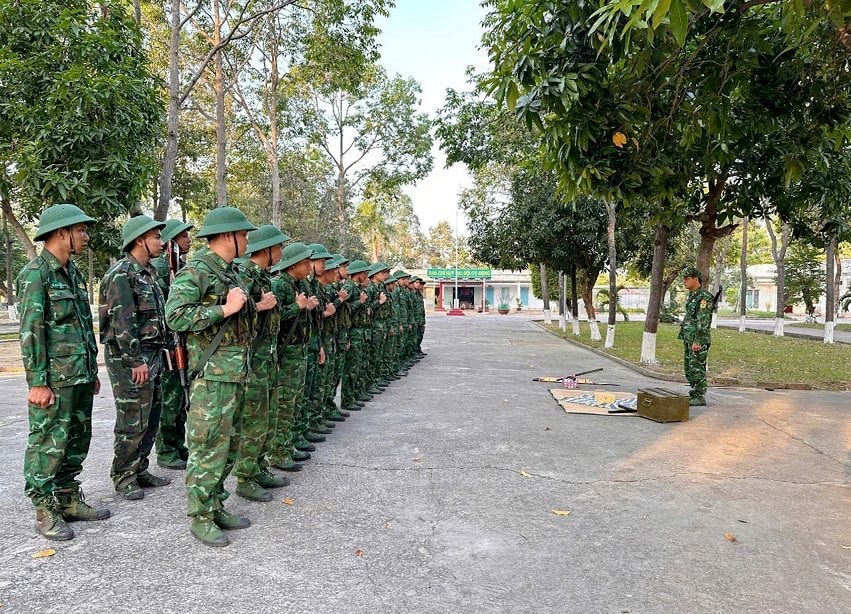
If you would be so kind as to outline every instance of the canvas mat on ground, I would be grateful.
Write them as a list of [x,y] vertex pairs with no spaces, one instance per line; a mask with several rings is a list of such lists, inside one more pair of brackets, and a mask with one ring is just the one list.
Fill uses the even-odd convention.
[[636,408],[637,398],[635,394],[621,392],[572,390],[568,389],[556,388],[549,391],[566,413],[615,416],[635,416],[635,413],[618,413],[610,414],[609,410],[619,409],[619,405]]

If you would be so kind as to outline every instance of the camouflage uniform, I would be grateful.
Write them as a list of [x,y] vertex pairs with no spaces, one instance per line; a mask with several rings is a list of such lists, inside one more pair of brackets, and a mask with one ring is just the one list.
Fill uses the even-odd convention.
[[343,306],[342,325],[339,337],[340,343],[343,348],[343,356],[340,362],[339,377],[341,384],[341,408],[348,409],[354,407],[358,399],[358,372],[361,356],[363,341],[363,334],[356,329],[356,320],[358,313],[365,310],[364,306],[360,301],[361,288],[352,280],[347,278],[342,285],[342,289],[348,293],[348,297]]
[[[271,403],[273,394],[277,403],[277,382],[278,370],[277,339],[280,326],[280,313],[277,307],[258,314],[257,334],[251,348],[251,375],[245,393],[245,407],[241,418],[240,443],[238,459],[234,468],[234,475],[240,480],[251,480],[257,477],[265,467],[261,462],[263,451],[267,445],[267,438],[274,433],[274,425],[272,421]],[[272,282],[270,274],[253,261],[249,260],[236,268],[250,296],[255,302],[259,302],[263,293],[271,291]]]
[[[116,490],[120,491],[137,482],[137,475],[146,472],[149,464],[148,456],[153,446],[159,422],[161,407],[160,377],[163,367],[163,351],[165,347],[164,300],[153,268],[142,264],[128,253],[108,271],[101,282],[99,300],[100,338],[105,350],[106,365],[111,383],[116,406],[114,457],[111,474]],[[149,376],[147,383],[138,385],[132,382],[131,369],[148,364]]]
[[304,392],[299,417],[302,421],[297,424],[297,430],[302,437],[310,431],[310,427],[320,425],[322,421],[321,409],[318,401],[323,374],[320,370],[319,359],[324,333],[324,320],[323,313],[327,304],[324,293],[320,291],[320,283],[312,276],[301,282],[301,290],[308,296],[315,296],[319,301],[319,305],[309,313],[309,337],[307,345],[306,370]]
[[[712,294],[701,288],[689,293],[685,306],[685,312],[678,337],[684,341],[684,368],[686,377],[691,387],[690,396],[691,400],[703,400],[707,389],[706,374],[707,357],[711,342],[711,324],[713,305],[713,298]],[[702,347],[697,352],[692,349],[692,344],[698,344]]]
[[25,492],[37,509],[55,511],[61,506],[55,497],[79,493],[79,482],[75,479],[80,473],[90,445],[94,384],[97,379],[97,350],[85,278],[71,260],[64,268],[50,251],[44,249],[41,254],[27,264],[16,278],[16,294],[19,300],[21,354],[28,387],[49,386],[55,395],[55,402],[47,409],[28,403],[29,432],[24,461]]
[[[192,256],[175,278],[166,304],[166,322],[174,330],[186,333],[190,373],[197,374],[190,387],[190,406],[187,418],[187,440],[189,452],[186,480],[189,517],[212,517],[214,512],[223,510],[223,503],[228,496],[224,488],[224,482],[235,462],[239,448],[239,425],[245,401],[245,385],[250,374],[249,351],[254,335],[254,315],[253,302],[250,298],[239,312],[226,319],[222,308],[230,288],[240,288],[247,292],[233,267],[208,248],[202,248]],[[204,353],[221,327],[228,327],[220,343],[205,365],[199,364]]]
[[276,391],[277,395],[276,415],[273,421],[273,435],[268,438],[264,451],[269,463],[275,466],[284,466],[292,459],[293,449],[301,433],[295,426],[305,424],[305,418],[302,414],[307,366],[307,345],[309,338],[308,314],[296,304],[296,296],[302,291],[299,287],[298,282],[283,270],[279,275],[272,279],[272,290],[275,294],[279,304],[281,321],[277,343],[279,367]]
[[[161,386],[162,410],[160,418],[160,426],[156,440],[157,461],[167,466],[186,460],[188,456],[185,440],[185,426],[188,407],[186,392],[182,384],[180,374],[177,370],[164,370],[161,376]],[[171,278],[167,253],[150,261],[157,273],[157,279],[166,301],[168,297]],[[174,333],[167,330],[166,343],[170,351],[174,349]],[[178,271],[185,266],[185,259],[181,256],[178,267]]]
[[375,385],[387,384],[384,362],[387,351],[389,334],[388,329],[392,312],[392,303],[390,297],[381,305],[380,300],[380,293],[387,294],[385,285],[381,282],[374,281],[367,287],[368,303],[373,315],[371,331],[372,342],[369,353],[370,372],[372,373],[371,381],[372,387],[368,392],[373,393],[377,391]]

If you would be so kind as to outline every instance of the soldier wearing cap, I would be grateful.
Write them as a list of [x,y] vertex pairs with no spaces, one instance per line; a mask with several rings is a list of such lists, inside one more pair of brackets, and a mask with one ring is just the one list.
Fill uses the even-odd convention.
[[421,347],[422,339],[423,341],[426,320],[425,313],[425,304],[423,298],[424,279],[415,276],[411,281],[411,286],[414,292],[415,318],[415,327],[416,325],[414,344],[414,350],[416,359],[418,360],[426,356]]
[[43,251],[25,266],[16,279],[16,293],[20,301],[20,339],[23,364],[29,389],[28,400],[29,435],[24,460],[25,491],[36,509],[36,530],[49,540],[71,540],[75,534],[65,521],[106,519],[110,516],[109,510],[92,508],[85,501],[77,478],[90,446],[93,397],[101,389],[97,374],[97,350],[85,278],[70,258],[85,251],[88,241],[88,226],[96,221],[74,205],[64,204],[46,208],[41,215],[35,241],[44,241]]
[[711,342],[711,323],[714,300],[712,294],[702,288],[702,274],[696,266],[688,266],[683,271],[683,284],[689,292],[685,306],[685,311],[678,338],[683,340],[684,348],[684,371],[690,386],[690,406],[706,406],[705,396],[707,387],[706,376],[707,357]]
[[349,261],[339,255],[332,255],[331,259],[326,260],[325,269],[320,278],[328,305],[332,307],[331,314],[326,317],[323,343],[326,359],[324,364],[320,366],[319,391],[318,403],[327,429],[333,429],[336,422],[342,422],[350,414],[341,412],[335,402],[336,391],[338,387],[345,347],[348,343],[349,314],[345,304],[350,295],[342,289],[339,279],[339,268]]
[[[336,382],[340,384],[341,396],[341,403],[340,412],[346,417],[348,411],[358,411],[364,406],[364,402],[358,400],[358,396],[356,388],[357,376],[357,365],[356,354],[361,348],[355,348],[355,344],[362,344],[362,335],[355,331],[358,313],[366,310],[365,303],[367,298],[359,283],[351,277],[350,268],[352,264],[359,265],[355,267],[356,273],[361,277],[365,277],[365,270],[360,265],[367,264],[362,261],[351,262],[341,255],[337,255],[341,265],[337,268],[340,287],[345,292],[347,297],[343,303],[343,311],[341,318],[343,325],[339,331],[338,339],[341,355],[337,363]],[[356,341],[355,336],[359,337]]]
[[122,231],[122,250],[126,255],[109,269],[100,284],[99,305],[100,339],[105,351],[105,361],[112,388],[116,409],[114,452],[111,475],[117,493],[128,501],[144,498],[142,487],[158,487],[168,485],[172,480],[150,474],[148,457],[153,446],[159,423],[161,408],[160,376],[162,372],[166,335],[164,319],[164,299],[150,260],[160,255],[162,248],[160,232],[165,225],[143,214],[129,219]]
[[228,495],[223,485],[236,460],[239,449],[239,425],[245,402],[245,388],[250,372],[250,350],[255,334],[256,310],[274,307],[274,296],[265,294],[260,303],[255,304],[232,264],[233,260],[243,254],[248,242],[247,233],[255,228],[239,209],[219,206],[208,213],[197,236],[208,239],[208,246],[195,252],[175,278],[166,303],[166,322],[171,329],[187,334],[187,345],[192,382],[190,390],[190,406],[187,418],[187,441],[189,453],[186,475],[188,514],[192,519],[190,533],[208,546],[225,546],[230,542],[221,529],[241,529],[250,525],[248,519],[227,512],[223,505]]
[[372,395],[382,392],[390,382],[384,378],[382,368],[388,334],[388,322],[392,315],[392,307],[385,283],[390,274],[390,267],[382,262],[376,262],[368,270],[367,275],[371,282],[367,289],[367,302],[373,314],[372,327],[372,342],[369,354],[369,362],[372,367],[369,371],[370,379],[370,387],[367,392]]
[[[237,268],[250,296],[258,306],[257,334],[251,349],[252,373],[246,388],[246,399],[240,427],[240,448],[234,471],[237,481],[236,493],[243,498],[259,502],[269,502],[274,497],[265,489],[282,487],[289,484],[289,479],[271,474],[263,458],[266,439],[273,436],[274,428],[272,417],[278,414],[271,406],[278,401],[277,388],[278,366],[277,342],[280,325],[280,314],[272,288],[270,269],[281,260],[282,245],[291,239],[273,225],[264,225],[248,234],[248,244],[245,255],[249,258]],[[273,296],[272,308],[262,310],[264,295]]]
[[310,458],[310,453],[294,448],[301,438],[301,427],[306,424],[306,416],[302,415],[307,367],[307,348],[310,337],[309,313],[319,306],[317,297],[308,297],[299,285],[312,271],[311,259],[312,251],[305,243],[296,242],[285,246],[280,262],[273,267],[273,272],[281,271],[272,281],[272,289],[279,303],[281,323],[277,343],[279,365],[277,389],[277,417],[273,421],[273,431],[264,448],[264,455],[268,463],[272,466],[285,471],[300,471],[302,467],[299,462]]
[[[157,464],[164,468],[180,470],[185,469],[188,452],[185,442],[185,424],[188,407],[188,392],[182,380],[186,375],[179,372],[175,353],[178,347],[185,348],[185,337],[180,333],[169,331],[166,342],[170,355],[161,377],[162,407],[159,429],[156,440]],[[189,231],[195,226],[189,223],[169,218],[161,232],[161,240],[164,246],[163,253],[152,261],[152,265],[157,271],[159,284],[165,299],[168,299],[169,288],[174,277],[185,264],[185,257],[190,247]]]
[[347,352],[343,372],[341,396],[344,408],[349,410],[362,408],[373,397],[367,391],[369,381],[368,374],[368,351],[372,337],[372,312],[366,291],[369,281],[367,275],[370,265],[361,259],[350,262],[347,269],[357,300],[352,303],[352,325],[350,331],[350,346]]

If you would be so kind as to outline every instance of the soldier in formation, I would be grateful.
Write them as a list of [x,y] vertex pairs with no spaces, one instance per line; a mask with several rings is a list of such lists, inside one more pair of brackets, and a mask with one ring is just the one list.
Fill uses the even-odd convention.
[[[269,489],[287,486],[289,479],[270,470],[297,473],[326,436],[423,357],[420,347],[425,319],[421,280],[380,262],[372,264],[329,252],[323,245],[295,242],[273,225],[255,227],[238,208],[220,207],[209,212],[196,236],[209,244],[188,256],[190,224],[174,220],[159,223],[145,216],[132,217],[122,230],[124,257],[109,269],[100,286],[100,332],[116,403],[115,452],[112,473],[115,489],[126,499],[141,499],[145,489],[170,482],[149,473],[148,456],[156,438],[158,465],[185,471],[190,533],[206,546],[227,546],[227,531],[249,527],[250,520],[226,511],[224,481],[233,470],[237,495],[257,503],[272,501]],[[91,401],[98,388],[95,341],[85,280],[69,258],[86,248],[88,226],[95,221],[70,204],[45,210],[36,239],[45,241],[45,249],[17,278],[22,314],[21,341],[29,388],[30,434],[25,461],[26,491],[36,507],[37,530],[50,539],[72,539],[66,520],[103,520],[110,512],[87,505],[75,479],[80,472],[91,439]]]
[[711,342],[711,323],[714,300],[712,294],[702,288],[702,273],[694,266],[688,266],[683,271],[683,284],[689,292],[685,306],[685,311],[678,338],[683,340],[684,348],[684,367],[685,375],[690,385],[690,406],[706,406],[705,396],[707,387],[706,376],[707,357]]

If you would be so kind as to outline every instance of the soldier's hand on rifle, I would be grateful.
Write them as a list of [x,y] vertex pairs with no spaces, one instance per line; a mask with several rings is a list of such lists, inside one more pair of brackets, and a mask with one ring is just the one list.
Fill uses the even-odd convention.
[[308,305],[307,309],[312,310],[319,306],[319,302],[318,298],[314,296],[310,296],[307,300],[308,300]]
[[258,312],[266,311],[273,308],[277,305],[277,299],[272,292],[262,292],[261,299],[256,305]]
[[300,309],[309,309],[309,301],[306,295],[302,292],[299,292],[295,299],[296,304],[298,305]]
[[49,386],[35,386],[29,389],[28,402],[43,409],[50,407],[55,402],[55,396],[52,390]]
[[320,347],[320,350],[318,360],[318,364],[323,365],[325,364],[326,358],[324,347]]
[[336,313],[336,309],[333,304],[329,303],[326,307],[323,313],[323,317],[328,317],[332,316]]
[[225,304],[223,306],[223,311],[226,318],[240,311],[244,305],[247,299],[246,293],[240,288],[231,288],[227,295]]
[[148,365],[144,363],[137,367],[131,368],[131,378],[132,382],[138,386],[146,384],[149,380],[150,374]]
[[385,293],[383,292],[381,292],[379,296],[379,304],[382,305],[387,301],[387,297]]
[[348,292],[344,289],[342,289],[337,292],[337,293],[338,298],[342,301],[346,301],[349,296]]
[[362,292],[360,293],[359,302],[362,304],[366,302],[367,298],[368,298],[366,293],[364,292]]
[[693,344],[692,345],[692,351],[694,351],[696,352],[701,350],[703,345],[695,343]]

